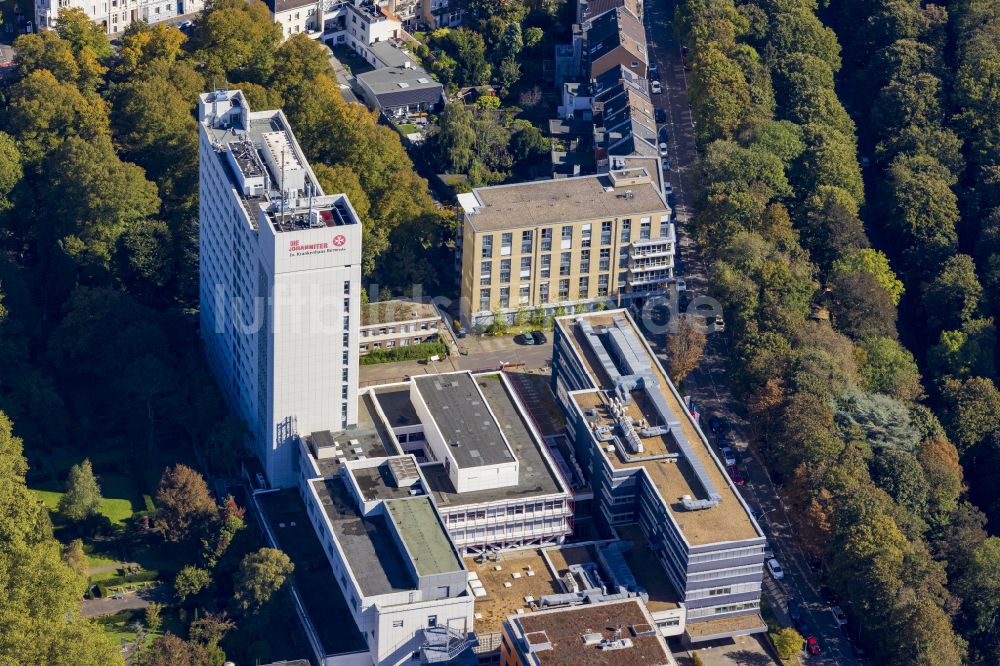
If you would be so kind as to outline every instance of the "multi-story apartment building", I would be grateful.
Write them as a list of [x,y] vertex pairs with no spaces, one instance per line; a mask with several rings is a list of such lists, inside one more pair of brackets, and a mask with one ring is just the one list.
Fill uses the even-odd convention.
[[296,433],[331,427],[344,428],[356,422],[361,280],[361,224],[346,195],[325,195],[302,152],[282,111],[251,111],[242,92],[222,90],[200,95],[198,109],[200,140],[200,327],[210,368],[233,410],[247,423],[257,453],[273,486],[295,485]]
[[285,38],[297,33],[304,33],[315,39],[319,39],[331,47],[344,43],[368,59],[366,50],[369,45],[401,37],[402,20],[383,5],[370,0],[268,0],[268,6],[275,22],[280,24]]
[[175,18],[180,15],[199,11],[204,8],[204,0],[34,0],[35,22],[38,30],[53,29],[58,22],[59,13],[65,9],[76,8],[83,10],[90,20],[103,27],[108,34],[122,33],[133,22],[140,21],[154,23]]
[[766,538],[653,352],[625,309],[556,319],[553,353],[553,389],[567,416],[567,429],[582,468],[588,472],[598,506],[596,518],[612,526],[638,525],[686,608],[685,636],[692,642],[765,631],[759,610]]
[[457,0],[420,0],[418,4],[423,22],[428,28],[433,29],[445,27],[456,27],[461,25],[464,17],[464,9]]
[[556,313],[571,308],[589,309],[662,289],[673,279],[675,232],[656,177],[642,167],[597,175],[479,188],[458,197],[464,212],[461,254],[461,319],[465,326],[480,326],[491,322],[496,312],[510,319],[521,309]]
[[627,6],[621,6],[602,14],[596,18],[585,21],[582,26],[584,68],[590,79],[596,78],[611,69],[624,65],[642,78],[646,78],[649,59],[645,33],[640,16],[634,15]]

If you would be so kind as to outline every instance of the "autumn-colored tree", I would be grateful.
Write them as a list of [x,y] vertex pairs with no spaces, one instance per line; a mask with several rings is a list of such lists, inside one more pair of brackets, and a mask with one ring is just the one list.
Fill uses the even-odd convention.
[[696,368],[703,357],[707,341],[706,335],[694,325],[688,317],[679,315],[676,331],[668,334],[667,345],[667,352],[670,362],[670,372],[671,380],[676,384],[683,380],[690,372]]
[[242,561],[236,579],[234,591],[234,599],[238,608],[244,611],[257,612],[284,583],[288,575],[294,570],[294,566],[288,556],[282,551],[271,548],[262,548],[256,552],[248,554]]
[[957,509],[959,498],[963,490],[963,472],[956,447],[946,437],[935,437],[924,442],[918,451],[917,458],[923,470],[929,488],[928,501],[928,511],[931,517],[935,516],[943,520]]
[[197,471],[183,464],[179,464],[165,470],[161,479],[156,497],[157,510],[155,528],[167,541],[176,543],[183,542],[202,534],[215,518],[217,513],[216,505],[203,478]]
[[88,573],[88,566],[85,553],[83,549],[83,543],[81,539],[75,539],[64,547],[63,552],[63,560],[76,574],[82,578],[86,578]]

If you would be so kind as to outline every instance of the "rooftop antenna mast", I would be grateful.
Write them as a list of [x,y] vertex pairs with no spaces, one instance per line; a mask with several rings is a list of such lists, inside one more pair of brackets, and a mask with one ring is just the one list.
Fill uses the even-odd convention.
[[285,221],[285,212],[287,204],[286,199],[286,191],[284,186],[285,168],[285,151],[281,150],[281,180],[280,184],[281,192],[281,213],[280,215],[281,225],[283,228]]

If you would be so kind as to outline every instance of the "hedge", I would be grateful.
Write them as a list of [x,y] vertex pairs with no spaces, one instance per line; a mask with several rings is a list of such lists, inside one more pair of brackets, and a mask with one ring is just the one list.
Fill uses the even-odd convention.
[[360,357],[360,365],[366,365],[411,360],[425,359],[434,355],[443,356],[448,355],[448,346],[443,342],[439,340],[385,349],[374,349],[366,355]]

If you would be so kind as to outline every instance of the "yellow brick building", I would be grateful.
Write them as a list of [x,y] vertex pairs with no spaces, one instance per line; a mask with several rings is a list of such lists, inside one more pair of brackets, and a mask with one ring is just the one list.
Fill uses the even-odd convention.
[[664,289],[673,278],[675,235],[669,209],[664,201],[657,180],[643,167],[597,175],[479,188],[458,197],[464,211],[461,256],[461,320],[467,326],[481,326],[492,321],[495,312],[501,312],[511,321],[519,310],[530,314],[540,309],[547,314],[561,314],[573,308],[589,311],[602,303],[616,303]]

